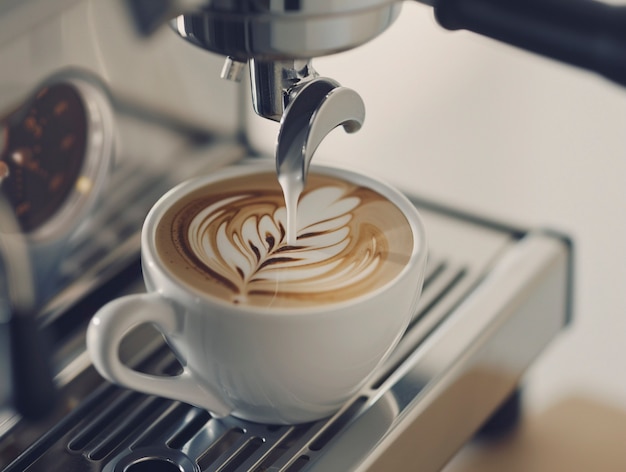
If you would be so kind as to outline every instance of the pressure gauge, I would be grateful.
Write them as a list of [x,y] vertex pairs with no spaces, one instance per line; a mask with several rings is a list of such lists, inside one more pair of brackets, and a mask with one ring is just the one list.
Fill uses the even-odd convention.
[[114,125],[112,108],[106,92],[97,82],[82,76],[65,74],[56,76],[43,83],[15,110],[0,120],[0,192],[10,204],[33,252],[39,271],[45,273],[59,250],[74,234],[79,226],[88,216],[102,191],[110,169],[114,148]]
[[23,231],[32,239],[38,242],[61,238],[77,225],[97,196],[107,175],[113,152],[113,119],[109,101],[101,88],[91,81],[77,77],[58,77],[42,85],[15,111],[2,120],[3,148],[0,158],[0,190],[13,208]]

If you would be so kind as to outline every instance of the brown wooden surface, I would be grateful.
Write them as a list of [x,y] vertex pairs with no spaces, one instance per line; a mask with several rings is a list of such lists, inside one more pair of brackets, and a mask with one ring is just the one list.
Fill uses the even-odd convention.
[[626,410],[619,409],[591,399],[582,397],[568,397],[542,412],[526,414],[517,430],[509,436],[490,443],[474,443],[464,448],[443,471],[447,472],[622,472],[626,471]]

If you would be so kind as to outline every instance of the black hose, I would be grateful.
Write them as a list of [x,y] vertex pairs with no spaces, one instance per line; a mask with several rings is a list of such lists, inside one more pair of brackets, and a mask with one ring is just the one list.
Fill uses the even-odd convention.
[[13,312],[10,321],[10,334],[12,369],[13,403],[16,410],[25,418],[31,420],[39,420],[48,415],[55,407],[58,396],[57,390],[53,380],[52,364],[50,356],[51,351],[48,341],[32,314]]
[[465,29],[529,51],[598,73],[621,85],[626,87],[626,6],[611,5],[591,0],[437,0],[434,5],[435,17],[441,26],[450,30]]
[[31,420],[40,420],[52,411],[58,396],[54,381],[50,345],[35,316],[36,292],[27,246],[11,208],[0,193],[0,283],[0,300],[3,310],[8,310],[7,322],[3,325],[9,331],[10,360],[12,400],[16,410],[25,418]]

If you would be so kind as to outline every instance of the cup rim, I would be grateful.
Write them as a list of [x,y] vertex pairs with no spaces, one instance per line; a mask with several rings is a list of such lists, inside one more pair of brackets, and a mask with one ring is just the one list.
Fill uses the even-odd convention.
[[356,305],[367,301],[386,291],[402,279],[417,266],[421,266],[421,274],[425,270],[427,251],[427,243],[424,225],[420,214],[415,206],[402,192],[383,180],[361,172],[338,166],[311,164],[309,171],[344,179],[369,188],[379,193],[391,201],[404,214],[411,229],[413,238],[413,247],[408,261],[399,273],[391,280],[371,291],[350,299],[312,306],[257,306],[242,304],[234,304],[215,296],[210,295],[184,282],[180,278],[169,273],[157,253],[155,233],[160,217],[169,209],[173,202],[204,186],[221,180],[253,174],[262,171],[275,171],[275,165],[273,161],[259,159],[259,161],[234,164],[202,176],[192,178],[177,185],[163,195],[152,207],[145,219],[141,234],[141,255],[144,272],[147,265],[178,291],[237,312],[246,313],[250,312],[280,315],[285,313],[296,314],[319,313]]

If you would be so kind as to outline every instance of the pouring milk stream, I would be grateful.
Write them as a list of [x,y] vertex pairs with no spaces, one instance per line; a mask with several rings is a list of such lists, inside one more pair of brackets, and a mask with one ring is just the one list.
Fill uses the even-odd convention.
[[342,86],[328,78],[316,78],[302,88],[288,106],[283,115],[276,150],[276,167],[278,179],[284,195],[287,215],[287,226],[286,231],[288,245],[295,245],[297,240],[297,207],[300,196],[304,189],[309,166],[314,153],[321,142],[334,128],[342,125],[347,133],[357,132],[361,128],[365,115],[365,106],[360,96],[353,90]]

